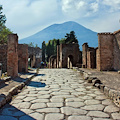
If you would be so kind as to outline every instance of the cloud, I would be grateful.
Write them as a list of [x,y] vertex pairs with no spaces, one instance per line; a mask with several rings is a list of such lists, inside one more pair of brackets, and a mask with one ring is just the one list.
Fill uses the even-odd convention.
[[103,31],[112,31],[116,29],[117,30],[120,23],[118,22],[120,18],[119,19],[120,13],[120,0],[113,0],[115,1],[107,0],[0,0],[0,4],[4,5],[3,6],[3,13],[6,15],[7,19],[6,25],[9,28],[14,32],[19,34],[18,35],[22,38],[32,35],[46,27],[47,27],[52,24],[57,23],[61,23],[67,21],[75,21],[86,27],[98,32]]
[[120,11],[120,0],[112,0],[114,1],[108,0],[103,0],[102,3],[103,5],[108,6],[109,6],[108,10],[109,8],[109,12]]
[[63,12],[70,16],[70,15],[76,17],[74,18],[83,17],[88,17],[92,15],[92,14],[97,12],[99,8],[98,0],[85,0],[87,1],[83,0],[62,0],[62,8]]
[[[58,5],[56,0],[33,0],[10,0],[5,2],[4,0],[1,0],[1,3],[3,3],[3,9],[5,14],[7,18],[7,21],[6,25],[10,28],[12,28],[12,31],[15,32],[20,33],[20,36],[26,36],[31,33],[31,34],[36,32],[41,29],[41,27],[45,26],[45,24],[49,24],[48,23],[53,21],[53,20],[57,14],[57,5]],[[33,31],[34,30],[36,31]]]

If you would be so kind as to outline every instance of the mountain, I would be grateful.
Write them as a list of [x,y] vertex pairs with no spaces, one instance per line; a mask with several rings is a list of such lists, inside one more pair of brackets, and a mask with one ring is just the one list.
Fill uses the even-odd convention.
[[33,35],[23,39],[19,40],[19,43],[25,43],[29,44],[30,42],[34,42],[34,44],[38,44],[39,48],[40,47],[42,46],[42,42],[45,41],[46,43],[50,40],[55,39],[53,38],[58,39],[65,38],[66,33],[70,33],[70,31],[75,31],[75,35],[76,35],[79,42],[80,48],[80,49],[82,48],[82,44],[86,42],[87,42],[90,47],[96,47],[98,46],[98,42],[97,33],[92,31],[93,30],[88,29],[81,25],[75,22],[71,21],[68,22],[67,22],[60,24],[54,24],[48,27]]

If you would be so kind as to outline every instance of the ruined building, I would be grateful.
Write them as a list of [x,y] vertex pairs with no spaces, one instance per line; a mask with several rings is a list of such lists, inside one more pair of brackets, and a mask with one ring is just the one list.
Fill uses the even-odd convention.
[[120,70],[120,30],[117,31],[113,33],[98,33],[98,48],[95,48],[89,47],[87,43],[84,43],[82,47],[83,48],[82,57],[82,66],[85,68],[97,68],[97,70]]
[[100,70],[120,70],[120,30],[117,31],[113,33],[98,33],[98,44],[97,55],[96,53],[97,57],[97,69]]
[[85,68],[96,68],[96,48],[90,47],[89,48],[88,43],[84,43],[82,46],[82,51],[83,49],[82,54],[82,67]]
[[81,61],[81,52],[79,50],[79,45],[76,43],[72,43],[70,44],[63,44],[57,45],[57,56],[52,56],[50,57],[49,62],[50,68],[72,68],[72,66],[76,66],[76,65],[81,63],[82,59]]
[[28,45],[22,44],[18,44],[18,38],[17,34],[12,34],[8,35],[8,41],[7,45],[0,45],[0,63],[2,63],[2,72],[7,72],[8,75],[14,77],[18,76],[18,72],[28,72],[28,58],[30,58],[30,63],[31,67],[38,67],[40,66],[40,62],[42,61],[41,55],[42,51],[40,48],[36,48],[28,47]]

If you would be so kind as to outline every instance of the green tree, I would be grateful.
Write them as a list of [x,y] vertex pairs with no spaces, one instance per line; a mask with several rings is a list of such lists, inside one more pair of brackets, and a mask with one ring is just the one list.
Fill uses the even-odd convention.
[[34,47],[34,42],[31,42],[27,45],[30,47]]
[[7,44],[8,34],[9,34],[13,33],[9,30],[11,29],[9,29],[4,26],[2,26],[2,30],[0,32],[0,44]]
[[39,47],[38,46],[38,44],[35,44],[35,48]]
[[4,16],[2,11],[3,9],[1,4],[0,6],[0,29],[1,27],[1,26],[5,25],[6,19],[5,14]]
[[66,37],[65,43],[74,43],[72,42],[77,43],[78,43],[78,41],[74,31],[71,31],[69,35],[67,32],[65,37]]
[[45,41],[43,41],[42,44],[42,61],[45,62],[45,60],[46,48]]
[[0,6],[0,44],[6,44],[7,42],[7,38],[8,34],[11,34],[12,32],[11,30],[10,32],[10,28],[9,30],[5,25],[6,19],[5,14],[4,16],[2,11],[3,9],[1,4]]
[[64,38],[60,39],[59,42],[60,44],[64,44],[66,39]]

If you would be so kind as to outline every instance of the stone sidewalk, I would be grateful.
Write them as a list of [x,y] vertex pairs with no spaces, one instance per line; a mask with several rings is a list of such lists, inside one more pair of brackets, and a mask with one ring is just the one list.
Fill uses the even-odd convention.
[[19,74],[19,77],[13,78],[15,79],[11,78],[9,80],[5,80],[4,83],[3,81],[1,85],[0,83],[0,108],[12,99],[12,95],[13,96],[19,92],[20,92],[23,87],[36,75],[36,69],[34,69],[30,70],[27,74]]
[[100,90],[92,86],[85,81],[80,74],[73,70],[67,69],[41,69],[37,77],[34,78],[26,88],[24,88],[22,92],[15,96],[11,102],[3,107],[0,111],[0,120],[120,120],[120,112],[119,108],[114,105],[111,100],[109,100]]
[[92,73],[89,75],[92,77],[96,77],[101,80],[104,85],[108,87],[117,91],[120,91],[120,74],[116,71],[99,71],[95,69],[80,68],[79,69],[81,70],[88,73]]

